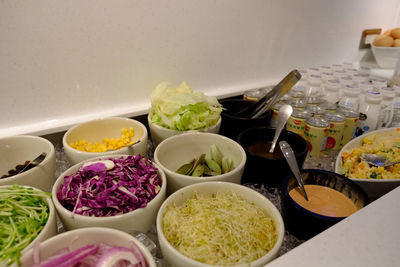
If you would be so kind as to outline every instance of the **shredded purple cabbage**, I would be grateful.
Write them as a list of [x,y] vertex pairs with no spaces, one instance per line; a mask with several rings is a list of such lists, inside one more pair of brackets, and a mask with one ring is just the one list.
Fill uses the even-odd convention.
[[112,216],[126,213],[137,209],[146,207],[148,203],[158,194],[161,188],[162,182],[161,178],[158,173],[158,169],[153,165],[151,161],[141,155],[116,158],[107,158],[115,163],[115,166],[108,171],[105,164],[97,161],[90,165],[85,167],[81,167],[78,172],[64,177],[65,183],[60,186],[57,192],[57,198],[64,207],[76,214],[99,217]]

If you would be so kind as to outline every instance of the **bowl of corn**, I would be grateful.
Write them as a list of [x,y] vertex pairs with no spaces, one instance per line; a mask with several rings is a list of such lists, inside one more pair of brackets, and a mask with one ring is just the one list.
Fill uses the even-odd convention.
[[140,154],[146,157],[147,149],[148,135],[146,127],[140,122],[134,119],[119,117],[109,117],[90,121],[79,124],[69,129],[63,136],[63,145],[66,156],[70,164],[74,165],[85,160],[102,156],[118,154],[135,155]]

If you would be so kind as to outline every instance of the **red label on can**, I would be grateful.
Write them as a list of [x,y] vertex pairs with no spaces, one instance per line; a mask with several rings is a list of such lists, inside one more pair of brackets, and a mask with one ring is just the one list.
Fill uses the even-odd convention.
[[306,124],[305,130],[308,131],[310,130],[310,127],[307,125]]
[[299,120],[295,120],[293,121],[295,125],[299,125],[303,122]]
[[336,142],[336,140],[334,138],[330,137],[328,137],[326,144],[326,148],[329,149],[333,148],[335,146]]

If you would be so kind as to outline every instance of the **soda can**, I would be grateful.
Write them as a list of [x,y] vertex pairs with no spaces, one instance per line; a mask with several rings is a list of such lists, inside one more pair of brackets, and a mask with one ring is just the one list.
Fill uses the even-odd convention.
[[312,96],[308,96],[310,97],[306,97],[307,106],[315,106],[320,105],[323,101],[320,97]]
[[306,109],[310,114],[310,116],[317,117],[322,117],[324,116],[326,112],[324,108],[321,106],[312,105],[308,105],[307,104]]
[[287,104],[291,102],[292,98],[289,94],[284,94],[280,99],[279,101]]
[[301,99],[305,98],[305,92],[302,90],[292,90],[290,93],[290,94],[293,100],[294,99]]
[[279,112],[280,106],[281,108],[284,103],[280,102],[278,102],[274,105],[273,109],[273,113],[270,120],[269,127],[274,128],[276,128],[277,120]]
[[304,132],[306,124],[306,119],[310,117],[310,115],[308,111],[304,110],[298,110],[294,109],[292,114],[289,118],[286,125],[286,130],[293,132],[299,135],[304,138]]
[[324,103],[323,107],[325,108],[326,113],[337,113],[337,107],[336,103],[335,103],[328,102]]
[[326,113],[324,117],[330,124],[327,141],[326,144],[326,149],[328,150],[330,149],[334,151],[339,150],[340,146],[341,148],[341,143],[343,135],[345,122],[345,117],[339,114],[335,113],[335,114],[330,113]]
[[257,102],[259,99],[263,97],[265,93],[263,89],[261,88],[257,88],[259,89],[254,89],[245,91],[243,95],[243,99],[249,101]]
[[330,125],[328,121],[321,117],[309,117],[306,121],[306,125],[304,133],[306,141],[308,142],[309,148],[309,153],[310,157],[318,157],[322,155],[322,153],[325,149]]
[[305,106],[306,108],[306,103],[304,99],[292,99],[292,102],[291,100],[290,104],[294,110],[304,110]]
[[338,111],[340,112],[339,113],[345,117],[345,121],[344,126],[342,141],[340,146],[342,147],[350,141],[355,135],[358,119],[359,121],[359,113],[356,112],[352,110],[348,110],[342,109]]

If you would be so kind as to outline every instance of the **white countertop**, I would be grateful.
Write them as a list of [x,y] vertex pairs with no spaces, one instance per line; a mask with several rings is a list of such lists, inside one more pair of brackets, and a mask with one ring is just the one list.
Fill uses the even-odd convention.
[[299,267],[303,267],[357,266],[370,267],[387,266],[400,266],[400,186],[354,214],[325,231],[268,264],[268,267],[294,266]]

